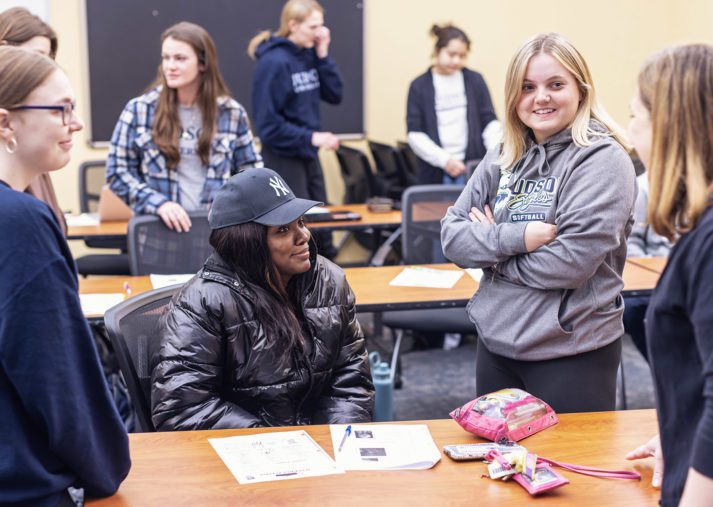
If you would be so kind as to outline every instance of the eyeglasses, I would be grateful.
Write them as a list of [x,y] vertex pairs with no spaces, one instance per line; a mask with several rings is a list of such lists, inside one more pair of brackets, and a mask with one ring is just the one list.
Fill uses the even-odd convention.
[[61,111],[62,115],[62,124],[65,126],[69,125],[74,114],[75,108],[75,103],[66,103],[62,105],[23,105],[10,108],[9,111],[28,110],[52,110]]

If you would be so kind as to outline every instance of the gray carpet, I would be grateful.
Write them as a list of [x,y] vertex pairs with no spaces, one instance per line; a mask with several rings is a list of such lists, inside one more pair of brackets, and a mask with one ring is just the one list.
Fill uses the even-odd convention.
[[[403,388],[394,390],[394,420],[414,420],[448,418],[451,410],[475,398],[475,345],[472,341],[452,350],[445,350],[437,348],[422,350],[412,350],[413,345],[410,340],[405,340],[402,355],[402,368]],[[624,382],[628,409],[654,408],[653,388],[648,365],[629,339],[626,335],[623,348]],[[368,336],[367,341],[370,350],[379,350],[382,355],[390,349],[391,343],[390,338]],[[360,320],[369,335],[371,321],[366,315],[360,314]]]

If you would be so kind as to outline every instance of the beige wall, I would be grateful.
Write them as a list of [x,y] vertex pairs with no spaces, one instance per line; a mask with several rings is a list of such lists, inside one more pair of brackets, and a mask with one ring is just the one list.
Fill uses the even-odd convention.
[[[473,42],[469,65],[483,73],[490,88],[498,115],[502,116],[504,73],[510,57],[526,38],[539,31],[559,31],[569,38],[584,55],[590,65],[601,101],[613,116],[624,126],[628,120],[627,108],[639,66],[648,55],[672,43],[697,41],[713,42],[710,21],[713,17],[713,3],[708,0],[688,0],[684,2],[669,0],[600,0],[596,2],[577,0],[540,0],[535,3],[523,0],[439,0],[366,0],[365,20],[366,129],[369,137],[390,143],[405,137],[405,118],[406,96],[409,82],[429,66],[432,42],[427,33],[432,23],[452,21],[468,32]],[[60,46],[58,61],[67,72],[77,92],[79,109],[84,118],[88,117],[83,70],[82,0],[50,0],[51,22],[59,34]],[[82,161],[106,156],[105,150],[88,149],[84,136],[80,134],[70,167],[53,175],[61,205],[66,209],[78,209],[77,179],[76,168]],[[323,156],[331,200],[339,200],[342,188],[334,155],[328,153]],[[247,97],[236,97],[240,101],[246,101]]]

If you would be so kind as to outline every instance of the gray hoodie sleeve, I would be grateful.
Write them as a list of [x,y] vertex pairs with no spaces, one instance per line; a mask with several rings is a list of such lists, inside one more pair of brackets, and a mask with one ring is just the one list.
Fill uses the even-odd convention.
[[573,289],[581,286],[594,275],[607,254],[617,249],[625,240],[627,226],[632,217],[635,195],[635,175],[632,162],[624,150],[613,141],[603,140],[583,150],[577,160],[573,160],[574,167],[561,188],[556,216],[557,236],[553,242],[529,253],[516,256],[498,265],[497,270],[513,282],[538,289]]
[[443,252],[446,258],[464,268],[478,268],[489,267],[513,256],[526,252],[524,237],[525,223],[503,223],[494,225],[475,223],[470,220],[468,213],[473,206],[482,211],[485,205],[489,204],[490,190],[499,178],[499,168],[494,162],[498,154],[498,149],[491,149],[478,166],[454,205],[450,207],[441,222],[441,237]]

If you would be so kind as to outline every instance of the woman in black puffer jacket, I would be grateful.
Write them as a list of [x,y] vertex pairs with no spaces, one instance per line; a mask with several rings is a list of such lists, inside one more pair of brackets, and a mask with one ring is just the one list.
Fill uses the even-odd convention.
[[202,270],[174,297],[166,316],[157,363],[152,376],[152,417],[157,430],[178,430],[359,422],[372,421],[374,393],[364,339],[355,315],[355,299],[342,270],[310,249],[310,234],[300,217],[317,202],[296,198],[282,180],[272,169],[252,168],[237,174],[216,194],[209,220],[213,230],[209,241],[216,251],[206,262]]

